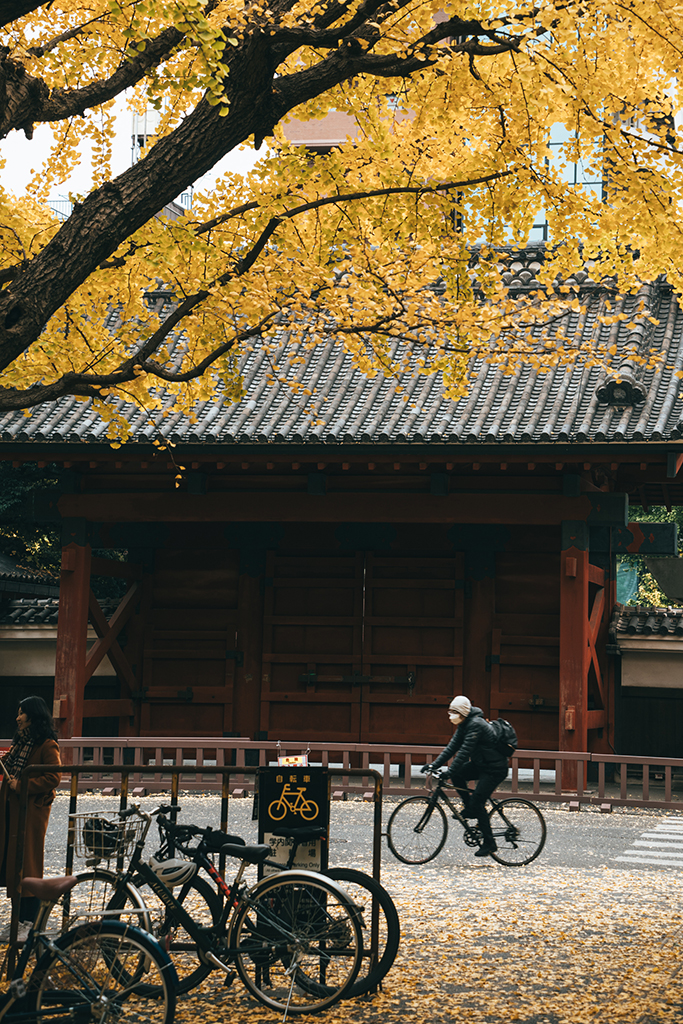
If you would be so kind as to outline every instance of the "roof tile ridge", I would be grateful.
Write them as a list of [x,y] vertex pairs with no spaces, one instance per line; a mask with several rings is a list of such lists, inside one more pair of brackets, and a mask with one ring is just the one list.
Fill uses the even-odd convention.
[[[423,413],[424,403],[428,397],[434,383],[434,376],[424,376],[416,373],[415,378],[415,387],[421,382],[419,393],[415,398],[415,408],[410,411],[407,416],[405,426],[410,428],[417,418]],[[427,429],[428,421],[421,420],[420,424],[423,428],[420,434],[424,435]]]
[[[683,322],[680,329],[678,341],[678,350],[674,361],[672,375],[664,397],[659,415],[651,431],[651,436],[656,439],[665,435],[667,424],[673,410],[674,404],[679,395],[681,387],[681,379],[675,374],[683,369]],[[676,296],[672,296],[673,315],[669,343],[670,344],[680,320],[683,321],[683,317],[679,317],[681,310],[680,304]],[[677,421],[673,427],[671,433],[681,421],[680,413]],[[670,325],[668,320],[665,338]],[[653,387],[652,391],[656,393],[656,388]]]
[[[234,413],[235,421],[231,426],[231,433],[236,438],[256,407],[263,391],[268,387],[267,379],[265,374],[256,380],[256,373],[268,359],[268,354],[263,346],[258,349],[250,377],[249,385],[245,385],[245,393],[240,402],[236,403],[237,408],[229,411]],[[250,394],[247,387],[254,383],[254,392]]]
[[[343,347],[335,340],[334,346],[330,356],[336,349],[336,356],[332,365],[327,372],[327,377],[323,386],[317,394],[315,404],[320,413],[321,423],[315,425],[311,430],[311,434],[320,437],[327,429],[332,418],[339,405],[340,399],[348,385],[348,376],[344,381],[331,403],[328,402],[328,396],[337,383],[339,374],[343,366],[347,355]],[[324,405],[324,415],[322,415]]]
[[633,431],[634,439],[643,439],[646,435],[648,423],[652,409],[658,397],[658,391],[657,380],[661,379],[662,365],[668,356],[671,346],[676,325],[679,308],[675,296],[671,295],[669,299],[669,305],[666,324],[664,330],[660,352],[663,361],[655,368],[652,382],[648,390],[647,398],[643,407],[639,412],[638,419]]
[[[596,389],[600,402],[618,405],[627,404],[631,405],[640,404],[647,399],[647,391],[641,379],[642,371],[641,354],[648,346],[655,327],[648,319],[639,323],[632,329],[625,327],[622,320],[616,320],[610,333],[610,345],[615,344],[622,350],[614,357],[618,365],[604,374]],[[658,282],[643,282],[633,298],[633,309],[629,311],[634,314],[639,301],[644,304],[650,316],[655,316],[661,302],[661,287]],[[631,296],[622,296],[620,312],[626,312]]]
[[409,405],[414,391],[417,384],[417,377],[413,376],[409,381],[408,386],[403,386],[401,382],[396,380],[394,391],[394,397],[400,396],[398,404],[394,412],[390,415],[389,420],[382,431],[390,437],[392,432],[399,422],[408,411]]
[[[464,432],[466,423],[477,404],[491,365],[473,354],[468,361],[465,377],[469,382],[478,362],[480,363],[474,382],[468,394],[456,400],[446,399],[452,403],[450,411],[443,410],[446,415],[444,426],[450,423],[455,417],[456,421],[452,433],[458,437]],[[465,403],[461,411],[459,405]]]
[[567,391],[570,391],[575,374],[578,374],[578,383],[568,411],[565,416],[557,435],[558,439],[565,437],[570,438],[572,435],[574,424],[579,411],[584,392],[584,386],[588,382],[590,375],[590,369],[583,363],[577,361],[571,368]]
[[[326,421],[327,432],[332,436],[336,436],[337,431],[334,423],[338,409],[348,391],[352,388],[357,376],[357,372],[351,368],[351,371],[343,375],[340,386],[338,388],[337,393],[326,410],[327,414],[327,423]],[[342,349],[340,356],[336,363],[334,368],[328,379],[331,387],[336,382],[337,378],[332,376],[332,373],[339,374],[343,368],[345,363],[350,363],[351,357],[349,353]]]
[[364,392],[366,387],[370,386],[370,380],[355,370],[348,374],[349,387],[353,386],[353,392],[351,396],[351,400],[345,408],[342,415],[338,417],[334,426],[331,431],[336,436],[346,427],[348,423],[353,417],[354,411]]
[[[443,392],[443,383],[441,371],[428,377],[427,378],[428,391],[424,401],[429,403],[426,416],[423,425],[423,429],[422,433],[427,436],[432,423],[437,416],[442,406],[447,400]],[[434,391],[438,392],[432,397]]]
[[602,418],[598,424],[597,421],[593,434],[594,440],[603,441],[607,438],[610,425],[616,411],[616,407],[611,405],[604,408]]
[[317,436],[315,420],[319,417],[320,410],[323,404],[326,393],[327,380],[319,393],[316,386],[325,372],[330,356],[336,351],[337,343],[335,339],[329,338],[318,354],[317,364],[311,378],[306,382],[312,393],[307,403],[302,411],[304,418],[303,427],[306,433]]
[[535,404],[534,410],[524,425],[521,436],[523,438],[532,438],[536,432],[536,428],[545,408],[546,400],[552,389],[557,369],[557,365],[550,370],[546,372],[545,377]]
[[498,365],[495,371],[483,405],[472,427],[470,428],[469,435],[479,439],[481,435],[483,426],[489,414],[495,400],[499,386],[504,374],[502,366]]
[[507,429],[506,437],[509,436],[511,440],[516,438],[518,428],[536,384],[538,377],[538,367],[531,366],[526,384],[518,402],[517,407]]
[[523,365],[518,365],[513,375],[504,377],[508,384],[504,387],[501,403],[493,421],[487,429],[487,436],[495,440],[498,436],[502,422],[509,408],[516,391],[516,386],[521,376],[523,369]]
[[[594,389],[580,425],[575,435],[577,440],[589,439],[594,417],[599,404],[599,400],[596,389]],[[586,384],[586,395],[588,392],[588,385],[590,381],[590,370],[589,368],[588,377]]]
[[[374,411],[376,415],[368,422],[371,429],[373,424],[377,424],[391,405],[394,395],[394,384],[393,379],[382,372],[378,372],[377,377],[368,397],[359,413],[359,418],[357,424],[352,431],[353,435],[362,430],[368,419],[369,414]],[[374,407],[375,398],[385,383],[387,384],[387,394],[379,407],[375,412]],[[398,348],[398,343],[393,343],[390,355],[393,360]]]
[[569,364],[558,364],[555,370],[555,380],[562,372],[562,378],[559,382],[556,396],[549,414],[541,431],[541,435],[549,438],[553,436],[558,418],[566,401],[571,381],[571,373]]
[[[262,436],[268,437],[274,434],[286,435],[289,428],[300,418],[306,407],[313,400],[312,395],[307,397],[301,404],[298,400],[298,394],[291,392],[289,380],[282,381],[278,380],[272,387],[274,392],[271,403],[265,402],[259,417],[259,424],[267,409],[274,405],[277,399],[277,406],[273,411],[271,416],[270,429],[265,430]],[[294,370],[293,379],[294,384],[302,384],[311,368],[311,363],[324,358],[324,352],[320,352],[320,346],[308,351],[308,357],[304,357],[304,362],[298,364]],[[292,363],[295,358],[299,358],[300,352],[306,348],[300,340],[294,344],[287,356],[287,368],[285,372],[285,378],[292,369]],[[280,424],[281,415],[285,415],[284,423]],[[326,351],[329,347],[329,341],[323,346]],[[286,416],[286,410],[291,410],[290,415]]]

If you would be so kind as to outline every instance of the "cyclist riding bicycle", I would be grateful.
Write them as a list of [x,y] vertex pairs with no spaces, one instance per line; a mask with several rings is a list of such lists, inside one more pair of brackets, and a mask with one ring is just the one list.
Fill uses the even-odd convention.
[[[434,762],[423,766],[421,772],[434,771],[455,755],[448,772],[449,777],[462,799],[464,804],[463,817],[476,818],[484,841],[475,853],[477,857],[488,856],[497,849],[486,808],[486,802],[498,785],[506,778],[508,770],[508,759],[495,748],[496,734],[479,707],[473,707],[467,696],[461,695],[452,699],[448,710],[449,718],[456,730],[451,740]],[[476,787],[472,792],[467,786],[467,781],[477,779]]]

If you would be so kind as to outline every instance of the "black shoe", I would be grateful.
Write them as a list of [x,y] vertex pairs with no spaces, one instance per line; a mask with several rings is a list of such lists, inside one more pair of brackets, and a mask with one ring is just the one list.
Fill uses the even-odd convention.
[[488,856],[494,852],[498,850],[497,845],[494,840],[491,842],[484,842],[480,848],[475,852],[475,857],[483,857]]

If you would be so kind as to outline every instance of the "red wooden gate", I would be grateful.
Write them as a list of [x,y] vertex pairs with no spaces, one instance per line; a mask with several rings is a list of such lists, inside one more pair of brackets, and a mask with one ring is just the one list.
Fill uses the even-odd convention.
[[461,554],[447,558],[385,557],[359,553],[348,557],[313,558],[269,556],[266,583],[261,710],[261,728],[271,739],[327,739],[334,742],[418,742],[450,732],[444,709],[454,693],[460,692],[462,676],[464,590]]

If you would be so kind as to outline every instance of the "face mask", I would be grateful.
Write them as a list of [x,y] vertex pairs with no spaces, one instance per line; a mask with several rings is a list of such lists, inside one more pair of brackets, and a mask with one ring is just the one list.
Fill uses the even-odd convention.
[[449,719],[453,725],[459,725],[463,719],[461,715],[456,712],[449,712]]

